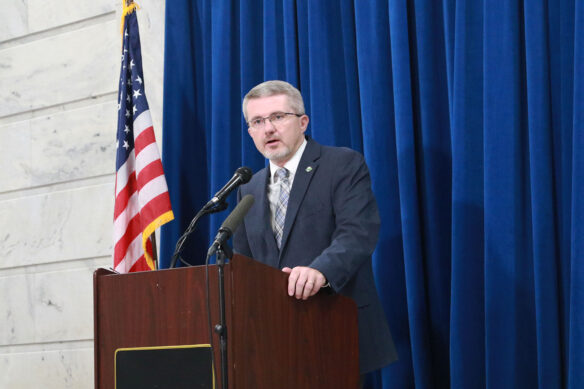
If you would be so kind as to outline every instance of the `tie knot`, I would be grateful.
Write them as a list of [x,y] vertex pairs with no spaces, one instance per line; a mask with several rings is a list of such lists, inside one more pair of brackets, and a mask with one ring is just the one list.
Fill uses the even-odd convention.
[[277,180],[281,180],[285,181],[287,180],[289,175],[289,171],[285,168],[279,168],[275,173],[275,178],[276,176]]

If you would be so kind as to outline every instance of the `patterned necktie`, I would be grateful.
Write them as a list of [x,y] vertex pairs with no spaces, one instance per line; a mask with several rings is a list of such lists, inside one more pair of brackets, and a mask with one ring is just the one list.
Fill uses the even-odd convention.
[[276,205],[275,216],[275,228],[274,232],[276,239],[278,248],[280,250],[286,213],[287,206],[289,198],[290,191],[289,178],[289,171],[284,168],[280,168],[276,171],[275,176],[280,184],[280,192],[278,202]]

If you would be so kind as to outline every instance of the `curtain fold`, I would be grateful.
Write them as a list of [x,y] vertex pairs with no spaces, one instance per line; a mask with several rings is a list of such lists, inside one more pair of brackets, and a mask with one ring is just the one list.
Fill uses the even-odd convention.
[[584,385],[584,346],[584,291],[584,201],[582,197],[584,190],[584,160],[582,156],[582,151],[584,147],[584,82],[582,70],[584,69],[584,6],[581,2],[577,2],[575,8],[574,59],[574,85],[573,114],[572,163],[573,169],[571,187],[572,200],[571,211],[572,216],[571,233],[571,256],[570,269],[571,275],[569,300],[570,313],[569,340],[567,344],[569,354],[566,360],[569,366],[568,379],[568,384],[570,388]]
[[[246,165],[257,171],[267,163],[254,147],[241,114],[241,99],[251,87],[267,79],[285,79],[301,89],[310,121],[308,132],[322,144],[351,147],[365,154],[382,219],[379,243],[373,258],[376,283],[399,354],[399,361],[368,377],[368,388],[584,388],[584,204],[583,117],[584,107],[584,11],[581,2],[559,1],[384,0],[323,2],[303,0],[249,1],[176,0],[166,7],[163,158],[176,219],[161,229],[161,265],[167,266],[176,241],[198,209],[231,177],[237,166]],[[187,245],[182,258],[195,265],[203,262],[207,246],[228,212],[203,219]],[[229,197],[231,210],[236,196]]]
[[471,0],[452,2],[444,5],[446,26],[446,32],[447,64],[449,84],[451,127],[452,186],[451,269],[450,331],[450,375],[452,388],[486,388],[484,276],[484,175],[483,128],[483,4]]
[[535,314],[537,355],[538,387],[560,388],[562,381],[555,378],[561,377],[561,363],[560,314],[557,303],[560,299],[558,284],[558,270],[555,261],[558,246],[553,206],[555,202],[553,167],[553,138],[548,130],[551,126],[551,95],[550,62],[549,28],[546,18],[546,5],[541,1],[524,8],[527,106],[527,125],[529,137],[528,145],[530,185],[532,249],[534,276]]
[[[411,356],[415,388],[431,388],[435,382],[431,361],[431,331],[427,300],[429,295],[426,269],[422,249],[423,236],[420,203],[420,179],[416,145],[419,135],[418,118],[414,115],[416,92],[416,74],[412,74],[411,67],[417,60],[416,53],[412,48],[415,44],[415,37],[409,37],[415,28],[415,21],[408,17],[408,5],[406,1],[389,2],[390,51],[391,49],[395,124],[395,145],[397,152],[397,169],[399,196],[395,199],[399,202],[401,218],[403,254],[411,349]],[[407,285],[417,285],[417,288],[408,288]]]

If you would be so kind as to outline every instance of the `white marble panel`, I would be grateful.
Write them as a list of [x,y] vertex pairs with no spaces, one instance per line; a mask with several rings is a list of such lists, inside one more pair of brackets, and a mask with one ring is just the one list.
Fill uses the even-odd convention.
[[27,352],[23,353],[0,353],[0,388],[23,389],[39,388],[48,389],[88,389],[93,388],[93,348],[78,349],[64,350]]
[[87,98],[94,96],[117,91],[118,81],[120,44],[119,23],[111,21],[5,49],[0,52],[0,117]]
[[121,7],[121,0],[94,0],[81,2],[77,0],[60,0],[56,2],[44,0],[27,0],[28,5],[29,31],[34,32],[48,29],[53,27],[67,24],[107,13],[112,12]]
[[[97,0],[88,2],[31,0],[0,1],[0,42],[10,40],[0,51],[0,117],[4,123],[0,130],[0,243],[0,388],[93,388],[93,351],[89,340],[92,336],[92,274],[97,261],[109,266],[112,246],[114,160],[115,104],[110,105],[108,92],[116,95],[120,48],[119,23],[120,0]],[[139,14],[147,94],[159,143],[161,139],[164,30],[164,0],[141,0]],[[99,104],[87,99],[99,95]],[[115,18],[112,10],[119,11]]]
[[157,0],[144,0],[139,2],[141,8],[137,12],[140,34],[142,51],[144,76],[146,88],[146,93],[151,111],[156,137],[161,147],[162,139],[162,113],[163,91],[164,49],[165,13],[165,2]]
[[99,266],[111,266],[111,259],[106,257],[99,260],[74,261],[69,263],[70,269],[55,270],[52,266],[22,268],[17,274],[5,275],[0,271],[0,315],[3,319],[0,328],[0,346],[67,341],[87,340],[93,338],[93,273]]
[[115,100],[110,102],[58,113],[6,125],[0,127],[0,167],[0,192],[61,182],[111,173],[115,173],[115,160],[116,104]]
[[22,35],[26,34],[28,30],[28,25],[27,6],[25,0],[9,0],[7,1],[3,1],[1,5],[0,20],[0,42]]
[[75,259],[111,255],[112,251],[112,238],[114,187],[114,174],[111,183],[8,200],[0,201],[0,252],[2,256],[0,268],[6,268]]

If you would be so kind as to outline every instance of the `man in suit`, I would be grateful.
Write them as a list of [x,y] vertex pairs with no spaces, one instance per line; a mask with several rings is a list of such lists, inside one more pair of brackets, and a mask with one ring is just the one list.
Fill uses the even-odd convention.
[[362,155],[350,149],[322,146],[304,134],[310,119],[305,113],[302,96],[296,88],[284,81],[267,81],[251,89],[243,100],[243,114],[249,126],[248,130],[257,148],[269,161],[269,166],[256,173],[248,183],[240,188],[239,198],[251,193],[255,198],[255,203],[234,235],[234,250],[289,273],[288,294],[298,299],[308,299],[325,287],[354,299],[358,308],[359,338],[360,353],[359,362],[361,374],[378,369],[397,359],[397,355],[374,284],[371,257],[377,242],[380,221],[376,202],[372,192],[369,172]]

